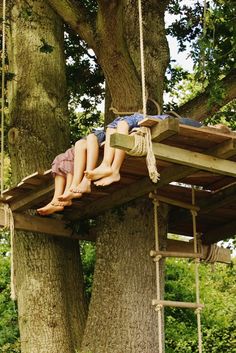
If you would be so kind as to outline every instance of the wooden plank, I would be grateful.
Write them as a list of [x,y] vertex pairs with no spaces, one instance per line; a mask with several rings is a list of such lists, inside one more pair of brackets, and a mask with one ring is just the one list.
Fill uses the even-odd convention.
[[[46,234],[53,236],[60,237],[64,237],[74,239],[82,240],[95,241],[95,236],[93,233],[84,235],[82,236],[72,231],[72,230],[65,221],[60,220],[55,218],[43,217],[29,215],[21,213],[13,212],[14,220],[14,228],[17,230],[34,232]],[[3,227],[8,226],[5,223],[5,214],[4,209],[0,206],[0,226]]]
[[[170,162],[208,171],[215,173],[236,177],[236,162],[225,160],[220,159],[216,157],[206,155],[201,153],[184,150],[180,148],[169,146],[163,144],[157,143],[153,143],[153,151],[156,157],[156,158]],[[119,148],[128,151],[133,148],[134,144],[134,137],[116,133],[111,136],[111,146],[115,148]]]
[[150,128],[156,125],[162,121],[163,121],[162,119],[158,119],[153,117],[148,116],[142,120],[138,123],[139,126],[144,127],[148,127]]
[[[21,183],[25,184],[26,185],[38,186],[46,182],[50,179],[52,179],[51,170],[49,170],[42,173],[37,172],[30,175],[24,178]],[[18,186],[20,185],[19,183]]]
[[235,155],[236,155],[236,139],[232,139],[231,137],[231,139],[224,141],[216,146],[212,148],[207,151],[207,154],[212,155],[219,156],[222,158],[226,159],[230,158]]
[[10,200],[10,206],[13,212],[14,211],[20,211],[28,209],[35,205],[36,205],[41,202],[49,195],[53,192],[54,188],[54,183],[50,183],[46,185],[45,185],[41,188],[31,193],[27,194],[23,197],[14,201],[13,199],[12,203]]
[[220,143],[224,141],[233,137],[234,139],[234,135],[222,133],[221,134],[220,130],[215,128],[211,129],[208,127],[203,127],[197,128],[185,125],[180,125],[180,129],[179,134],[181,136],[186,136],[190,138],[196,139],[200,141],[203,140],[208,140],[213,142]]
[[164,119],[166,120],[157,119],[150,117],[148,117],[139,122],[139,126],[143,127],[142,126],[151,128],[151,132],[152,138],[153,141],[158,142],[162,141],[176,134],[178,134],[179,130],[179,123],[178,119],[174,118]]
[[226,160],[196,152],[187,151],[180,148],[169,146],[164,145],[159,143],[153,143],[153,149],[155,156],[159,159],[164,160],[178,164],[185,165],[187,166],[205,170],[211,172],[229,176],[236,177],[236,162]]
[[169,119],[164,120],[157,124],[151,129],[151,133],[152,139],[154,142],[159,142],[164,140],[176,134],[178,134],[179,130],[179,124],[178,119],[173,118],[169,118]]

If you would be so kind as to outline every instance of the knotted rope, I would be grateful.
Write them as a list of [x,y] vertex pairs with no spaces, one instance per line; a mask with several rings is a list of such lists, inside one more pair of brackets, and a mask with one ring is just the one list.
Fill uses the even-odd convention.
[[211,244],[209,250],[209,251],[205,260],[205,262],[211,263],[215,263],[217,261],[220,248],[215,244]]
[[12,300],[16,300],[16,289],[15,278],[14,267],[15,269],[14,262],[14,220],[12,211],[9,206],[8,204],[4,203],[4,218],[5,228],[10,230],[10,235],[11,255],[11,298]]
[[145,156],[146,154],[146,161],[150,179],[155,183],[159,180],[160,176],[160,175],[157,170],[156,165],[156,161],[155,156],[153,152],[152,145],[151,134],[150,129],[145,127],[142,127],[131,133],[131,136],[134,136],[134,147],[126,153],[129,155],[134,156]]
[[[192,218],[193,231],[194,247],[194,253],[197,254],[198,252],[198,244],[199,240],[198,236],[199,234],[197,231],[197,221],[196,223],[197,216],[197,212],[193,209],[191,210]],[[196,302],[198,304],[200,304],[200,287],[199,274],[199,270],[200,258],[196,258],[195,261],[195,282]],[[201,309],[202,308],[198,307],[195,312],[197,317],[198,340],[198,347],[199,353],[202,353],[202,340],[201,319]],[[192,188],[192,206],[195,206],[195,189],[193,185]]]
[[[154,194],[150,194],[149,197],[152,198],[154,215],[154,222],[155,242],[155,251],[160,251],[159,236],[158,214],[159,202],[154,191]],[[163,307],[160,303],[155,306],[155,310],[157,311],[158,315],[158,345],[159,353],[163,353],[164,349],[163,344],[162,319],[163,311]],[[160,277],[160,261],[163,257],[160,255],[155,257],[154,262],[155,260],[156,274],[156,298],[158,302],[161,300],[161,296]]]

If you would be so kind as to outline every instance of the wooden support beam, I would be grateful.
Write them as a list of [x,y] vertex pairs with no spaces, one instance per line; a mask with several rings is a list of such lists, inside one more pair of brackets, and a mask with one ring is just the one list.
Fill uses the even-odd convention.
[[[158,143],[153,143],[153,151],[157,159],[161,159],[162,160],[195,168],[208,171],[214,173],[226,175],[236,177],[236,162],[225,160],[212,156],[206,155],[202,153],[194,152],[171,146]],[[131,150],[134,146],[134,137],[132,136],[115,133],[111,137],[111,146],[115,148],[119,148],[127,151]]]
[[[93,233],[82,236],[78,234],[73,232],[71,228],[69,227],[67,222],[54,218],[34,216],[21,213],[15,212],[13,213],[14,221],[14,228],[17,230],[34,232],[46,234],[53,236],[59,237],[63,237],[81,240],[95,241],[95,237]],[[5,216],[5,210],[0,206],[0,227],[7,227]]]
[[[94,241],[96,240],[96,234],[92,232],[88,234],[82,236],[78,234],[73,232],[66,222],[62,220],[53,218],[34,216],[16,212],[13,213],[14,219],[14,225],[15,229],[25,231],[36,232],[58,237],[64,237],[81,240]],[[169,239],[167,241],[167,251],[181,255],[182,253],[191,254],[193,251],[193,244],[190,242],[186,242]],[[224,263],[231,263],[231,253],[229,249],[219,248],[216,261]],[[3,208],[4,207],[0,207],[0,226],[4,227],[7,226],[5,218],[5,212]],[[202,257],[204,260],[208,256],[209,250],[209,245],[202,245]]]
[[223,142],[215,146],[207,151],[207,154],[217,156],[221,158],[227,159],[235,155],[236,155],[236,139],[230,138],[230,139]]
[[[167,241],[167,249],[165,249],[169,252],[174,252],[177,254],[183,254],[181,253],[189,254],[193,253],[194,249],[194,247],[193,242],[189,242],[177,240],[169,239]],[[216,262],[226,263],[230,264],[231,262],[231,251],[222,247],[218,247],[217,256]],[[201,251],[202,255],[202,259],[205,260],[208,256],[210,250],[210,246],[206,244],[203,244],[202,247]]]

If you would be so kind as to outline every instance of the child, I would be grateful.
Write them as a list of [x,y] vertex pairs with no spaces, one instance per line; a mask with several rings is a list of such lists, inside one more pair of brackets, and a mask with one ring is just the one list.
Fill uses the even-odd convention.
[[75,147],[70,148],[66,152],[59,155],[55,158],[52,164],[52,173],[55,179],[55,188],[52,200],[45,206],[36,211],[41,215],[47,215],[64,210],[64,206],[71,206],[71,199],[81,197],[83,193],[91,192],[91,180],[88,180],[84,174],[86,167],[92,169],[96,167],[97,159],[98,159],[99,147],[106,137],[103,129],[95,129],[93,133],[88,135],[86,139],[82,139],[76,142]]
[[[104,151],[104,156],[102,161],[100,165],[95,169],[91,169],[87,168],[85,172],[85,176],[90,180],[96,181],[94,184],[97,186],[106,186],[112,183],[120,180],[120,168],[125,158],[125,150],[117,149],[110,147],[110,135],[116,132],[123,134],[128,134],[133,128],[138,127],[138,123],[143,119],[143,115],[138,113],[129,116],[121,117],[116,118],[112,123],[108,124],[106,131],[106,137]],[[161,116],[155,116],[158,118]]]

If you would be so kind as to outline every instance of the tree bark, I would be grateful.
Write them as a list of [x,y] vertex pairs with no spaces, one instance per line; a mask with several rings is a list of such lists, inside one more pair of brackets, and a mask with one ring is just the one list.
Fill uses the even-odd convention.
[[[104,217],[99,218],[97,226],[98,238],[97,243],[96,262],[91,303],[82,348],[82,353],[118,353],[122,352],[129,353],[153,353],[158,351],[157,314],[152,306],[151,301],[156,298],[155,265],[149,255],[149,251],[154,248],[154,231],[152,202],[146,199],[137,201],[120,209],[108,212]],[[159,215],[159,231],[161,235],[161,245],[165,243],[167,228],[167,206],[161,205]]]
[[[69,144],[69,127],[67,109],[65,70],[65,61],[63,49],[63,25],[60,19],[44,1],[30,1],[15,1],[10,13],[10,24],[8,36],[8,48],[9,70],[15,74],[14,80],[9,83],[8,92],[10,118],[9,145],[12,167],[13,179],[15,183],[27,175],[38,170],[48,169],[54,156],[65,149]],[[83,281],[78,243],[76,241],[51,238],[45,235],[28,233],[16,232],[14,239],[14,257],[16,286],[19,314],[19,320],[22,348],[22,353],[70,353],[80,347],[87,314],[87,309],[83,289]]]
[[62,24],[49,7],[45,7],[45,10],[41,9],[41,4],[27,3],[17,1],[11,12],[11,24],[8,39],[9,70],[15,74],[14,79],[8,84],[8,96],[10,111],[9,147],[12,161],[12,169],[18,173],[13,173],[13,181],[16,182],[28,173],[32,173],[39,169],[45,169],[49,168],[53,157],[59,152],[64,150],[69,144],[69,129],[67,109],[66,84],[64,67],[65,61],[62,44],[58,45],[62,41],[63,31]]

